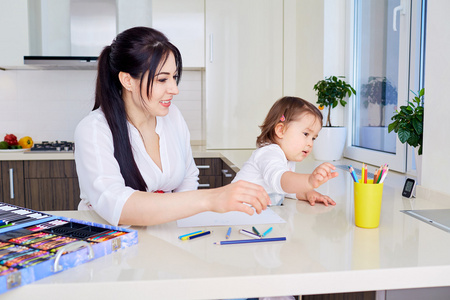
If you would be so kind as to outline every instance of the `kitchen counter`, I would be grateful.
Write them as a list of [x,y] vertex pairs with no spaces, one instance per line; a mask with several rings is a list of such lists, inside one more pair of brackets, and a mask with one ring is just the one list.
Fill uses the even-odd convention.
[[7,152],[0,152],[0,161],[36,160],[73,160],[74,156],[73,151],[50,152],[36,151],[25,150],[20,152],[15,151]]
[[[286,236],[288,241],[274,243],[218,246],[212,243],[224,239],[228,227],[223,226],[204,228],[213,230],[212,235],[190,241],[180,241],[177,236],[193,231],[198,228],[178,228],[176,222],[150,227],[132,227],[138,230],[139,244],[27,285],[2,295],[2,299],[33,299],[46,297],[70,299],[90,298],[113,299],[138,299],[146,297],[157,299],[228,299],[232,298],[285,295],[297,295],[450,286],[450,234],[405,214],[401,210],[450,208],[450,199],[422,196],[411,199],[400,197],[405,176],[391,171],[385,182],[380,226],[375,229],[362,229],[354,225],[352,180],[345,168],[337,168],[339,176],[320,187],[319,191],[332,197],[338,205],[327,207],[321,205],[311,206],[305,202],[289,199],[285,199],[285,205],[273,208],[287,223],[274,225],[271,237]],[[239,167],[250,156],[251,150],[227,150],[213,153],[208,150],[209,155],[222,155]],[[51,214],[102,223],[106,222],[93,212],[57,211]],[[297,172],[311,172],[320,162],[309,158],[297,165]],[[233,226],[231,239],[241,239],[238,230],[247,226]],[[257,225],[262,231],[270,225]],[[336,165],[345,165],[346,161],[339,161]]]
[[[253,150],[208,150],[203,146],[194,145],[192,148],[194,158],[199,158],[218,157],[224,159],[231,167],[236,168],[242,165],[251,154]],[[26,150],[22,151],[0,152],[0,161],[30,160],[74,160],[74,155],[73,151],[62,151],[58,152],[54,151],[53,152],[35,151]]]

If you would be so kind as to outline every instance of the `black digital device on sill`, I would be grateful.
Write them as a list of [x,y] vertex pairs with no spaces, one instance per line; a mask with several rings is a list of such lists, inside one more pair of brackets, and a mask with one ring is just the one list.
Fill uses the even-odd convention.
[[413,195],[414,190],[416,183],[416,181],[415,180],[411,178],[407,178],[404,185],[402,193],[402,196],[407,198],[411,198]]

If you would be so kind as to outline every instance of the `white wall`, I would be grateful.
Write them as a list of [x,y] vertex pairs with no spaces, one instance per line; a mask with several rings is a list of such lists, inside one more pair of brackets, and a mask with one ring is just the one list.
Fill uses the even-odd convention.
[[[324,66],[323,62],[324,56],[324,6],[323,1],[311,0],[304,0],[302,1],[296,1],[296,30],[295,34],[296,40],[296,56],[294,61],[296,65],[295,95],[316,104],[317,98],[312,86],[324,77]],[[285,64],[293,63],[288,59],[285,58]],[[289,81],[289,78],[284,79]]]
[[[19,138],[23,136],[31,136],[35,142],[60,140],[73,141],[74,130],[79,121],[92,110],[94,99],[96,71],[66,70],[9,70],[0,72],[0,141],[8,133],[14,134]],[[181,110],[188,124],[191,134],[191,140],[202,140],[201,89],[201,71],[184,71],[179,87],[181,93],[174,97],[174,102]]]
[[425,104],[423,158],[422,186],[427,189],[433,190],[450,196],[450,191],[448,188],[449,182],[450,158],[449,160],[450,146],[450,102],[448,92],[448,87],[450,80],[450,58],[448,54],[450,53],[450,22],[446,21],[450,7],[450,1],[443,0],[428,1],[427,15],[426,48],[425,81]]
[[[324,0],[323,8],[324,12],[323,23],[324,21],[323,30],[324,39],[323,52],[323,77],[333,76],[346,76],[345,81],[349,82],[348,74],[346,74],[346,67],[348,63],[346,60],[346,23],[340,20],[346,20],[346,0]],[[344,112],[345,108],[340,105],[331,110],[330,118],[332,126],[344,126]],[[326,109],[322,111],[324,115],[324,124],[326,124],[327,111]]]

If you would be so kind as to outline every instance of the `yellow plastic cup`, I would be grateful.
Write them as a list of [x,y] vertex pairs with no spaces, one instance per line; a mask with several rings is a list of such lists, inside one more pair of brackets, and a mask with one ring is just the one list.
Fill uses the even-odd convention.
[[379,226],[383,189],[383,183],[377,184],[373,184],[373,180],[367,180],[368,184],[354,182],[354,203],[355,221],[355,225],[362,228],[376,228]]

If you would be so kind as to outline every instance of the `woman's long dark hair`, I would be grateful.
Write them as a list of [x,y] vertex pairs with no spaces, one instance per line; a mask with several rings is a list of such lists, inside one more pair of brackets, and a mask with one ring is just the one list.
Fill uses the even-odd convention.
[[102,108],[112,134],[114,147],[114,155],[119,164],[121,173],[127,186],[140,191],[146,191],[147,187],[134,159],[132,152],[127,123],[127,116],[122,95],[122,87],[119,77],[119,72],[129,73],[134,79],[140,79],[141,87],[148,71],[147,90],[147,95],[150,99],[152,85],[159,66],[166,61],[170,53],[174,55],[176,63],[179,81],[182,71],[182,60],[179,50],[160,32],[151,28],[143,27],[135,27],[124,31],[117,36],[110,46],[106,46],[101,53],[98,60],[98,72],[95,95],[95,102],[93,110]]

